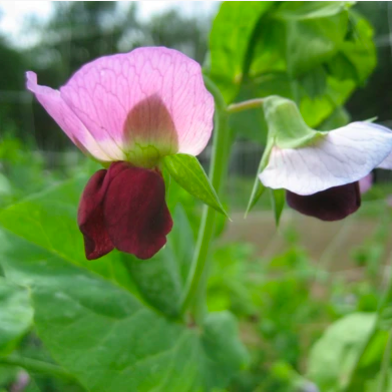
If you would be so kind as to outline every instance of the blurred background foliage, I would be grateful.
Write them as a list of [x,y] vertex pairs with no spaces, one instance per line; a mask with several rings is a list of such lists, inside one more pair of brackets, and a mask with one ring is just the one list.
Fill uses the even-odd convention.
[[[147,21],[138,18],[138,3],[132,3],[125,13],[116,2],[55,2],[52,17],[44,23],[31,19],[23,27],[27,34],[37,34],[41,39],[32,46],[14,45],[4,33],[0,38],[0,207],[5,207],[64,180],[93,173],[98,166],[81,155],[42,108],[24,88],[24,71],[30,69],[37,73],[41,84],[59,87],[84,63],[96,57],[145,45],[162,45],[179,49],[203,64],[205,70],[221,88],[228,103],[275,93],[295,99],[309,125],[330,130],[351,120],[363,120],[376,116],[381,123],[391,124],[392,90],[390,74],[392,60],[388,19],[391,5],[387,2],[332,3],[274,2],[223,3],[215,19],[185,15],[175,8],[156,15]],[[364,197],[363,207],[359,213],[343,222],[322,224],[286,211],[278,233],[275,228],[268,200],[262,198],[254,214],[242,222],[242,216],[248,197],[265,138],[265,125],[261,110],[231,117],[231,127],[236,138],[232,152],[229,181],[225,199],[235,224],[218,224],[208,294],[209,311],[231,310],[240,320],[241,336],[250,352],[250,364],[234,377],[227,391],[240,392],[375,392],[392,392],[391,342],[392,291],[389,279],[391,247],[390,223],[392,211],[387,198],[392,189],[384,172],[376,172],[377,183]],[[5,283],[0,276],[0,391],[83,391],[76,381],[61,376],[53,378],[27,365],[28,373],[1,358],[11,353],[39,361],[55,362],[39,338],[31,320],[32,310],[27,304],[25,289]],[[200,205],[182,189],[170,184],[168,204],[182,230],[169,237],[169,254],[182,260],[180,275],[184,276],[198,229]],[[152,305],[171,313],[171,302],[163,303],[159,292],[147,282],[136,288]],[[165,255],[150,262],[159,266],[162,276],[170,267]],[[142,266],[131,261],[130,267],[134,276],[147,274]],[[1,324],[8,310],[19,309],[18,317]],[[119,281],[133,289],[136,282],[129,282],[121,269]],[[72,189],[67,197],[74,200],[82,189]],[[103,263],[92,267],[105,277]],[[208,149],[200,160],[208,166]]]

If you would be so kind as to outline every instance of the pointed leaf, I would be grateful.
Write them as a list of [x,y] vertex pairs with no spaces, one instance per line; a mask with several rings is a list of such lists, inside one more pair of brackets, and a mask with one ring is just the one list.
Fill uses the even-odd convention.
[[[95,392],[115,392],[129,390],[148,392],[155,389],[188,392],[225,388],[231,378],[246,362],[246,353],[238,338],[235,320],[227,313],[215,313],[207,317],[205,324],[199,329],[189,327],[179,322],[174,322],[141,301],[135,294],[110,277],[87,269],[83,262],[83,249],[81,241],[69,242],[80,235],[75,220],[75,210],[67,195],[58,191],[66,187],[56,189],[43,195],[48,206],[42,205],[39,197],[31,197],[28,201],[17,204],[0,213],[0,222],[3,227],[0,232],[0,262],[9,281],[28,287],[34,308],[35,324],[39,335],[52,356],[62,367],[75,376],[86,389]],[[27,215],[26,202],[30,209]]]
[[168,155],[163,159],[164,165],[174,180],[192,195],[219,212],[227,216],[227,215],[220,201],[216,192],[212,186],[205,172],[196,157],[185,154]]
[[275,217],[276,226],[278,227],[280,222],[280,218],[285,204],[285,190],[283,189],[270,189],[270,191],[271,199]]
[[211,55],[210,76],[220,89],[227,103],[231,103],[235,97],[239,89],[242,80],[244,63],[246,58],[249,43],[255,28],[260,18],[273,6],[274,2],[268,1],[261,2],[223,2],[213,23],[210,38],[210,51]]
[[260,198],[263,194],[266,189],[259,179],[260,178],[256,177],[253,187],[251,195],[246,209],[245,216],[245,218],[248,214],[253,208],[257,203]]

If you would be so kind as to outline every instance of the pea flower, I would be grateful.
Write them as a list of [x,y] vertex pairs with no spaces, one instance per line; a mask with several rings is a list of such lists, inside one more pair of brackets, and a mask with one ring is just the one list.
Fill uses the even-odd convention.
[[132,254],[141,259],[150,258],[166,244],[166,235],[171,231],[173,223],[165,199],[165,185],[160,169],[161,158],[171,154],[182,153],[196,156],[204,149],[210,138],[213,126],[214,100],[204,85],[200,65],[178,51],[162,47],[144,47],[127,53],[101,57],[85,65],[73,75],[67,83],[58,90],[38,85],[36,73],[27,72],[27,87],[77,147],[88,155],[101,162],[105,168],[96,172],[89,180],[82,195],[78,211],[78,225],[84,237],[86,259],[96,259],[115,249]]
[[259,178],[264,186],[274,189],[286,189],[286,200],[289,206],[303,214],[315,217],[327,221],[339,220],[353,213],[360,207],[361,201],[359,181],[380,165],[386,167],[384,162],[391,152],[392,148],[392,132],[385,127],[368,122],[354,122],[340,128],[326,132],[316,131],[308,127],[303,120],[295,103],[284,98],[273,96],[266,99],[264,105],[264,111],[269,130],[267,147],[263,157]]

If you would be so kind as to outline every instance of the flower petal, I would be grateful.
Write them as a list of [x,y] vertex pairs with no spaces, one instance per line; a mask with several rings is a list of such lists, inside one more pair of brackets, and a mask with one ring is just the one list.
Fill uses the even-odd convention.
[[103,199],[108,185],[107,170],[99,170],[91,177],[85,188],[80,201],[78,212],[78,224],[82,234],[83,232],[86,258],[90,260],[99,258],[113,250],[114,246],[110,239],[104,224],[103,207]]
[[[177,134],[178,148],[179,152],[196,155],[204,149],[211,135],[213,124],[214,101],[211,95],[205,88],[199,64],[178,51],[161,47],[146,47],[133,50],[128,53],[102,57],[85,65],[60,89],[62,97],[87,127],[98,142],[110,139],[120,148],[125,149],[129,130],[126,126],[128,116],[132,109],[143,101],[148,101],[153,97],[157,97],[170,115]],[[171,131],[164,124],[156,129],[150,129],[147,136],[147,140],[155,131],[155,138],[160,137],[164,146],[171,142],[172,136]]]
[[377,166],[378,168],[392,170],[392,153],[391,153]]
[[29,90],[34,93],[37,99],[72,141],[77,146],[84,152],[90,154],[98,160],[103,161],[110,161],[118,159],[122,159],[123,155],[119,149],[109,145],[110,144],[102,145],[98,144],[91,134],[77,116],[69,107],[62,98],[59,91],[45,86],[41,86],[37,84],[37,75],[30,71],[26,73],[27,81],[26,85]]
[[166,244],[166,236],[171,230],[173,223],[165,201],[165,186],[162,176],[155,171],[133,167],[123,162],[116,162],[111,165],[108,172],[110,182],[104,200],[104,217],[106,228],[115,247],[121,251],[133,254],[141,259],[149,259]]
[[285,149],[273,148],[267,166],[258,177],[265,186],[275,189],[283,188],[300,195],[309,195],[333,187],[355,182],[364,177],[382,162],[392,150],[392,133],[389,129],[375,124],[363,122],[354,122],[344,127],[328,132],[325,137],[310,146],[294,149]]
[[357,211],[360,206],[361,201],[358,182],[356,182],[351,184],[335,187],[307,196],[298,195],[289,191],[286,192],[286,198],[288,205],[292,208],[305,215],[312,216],[324,221],[333,221],[340,220]]

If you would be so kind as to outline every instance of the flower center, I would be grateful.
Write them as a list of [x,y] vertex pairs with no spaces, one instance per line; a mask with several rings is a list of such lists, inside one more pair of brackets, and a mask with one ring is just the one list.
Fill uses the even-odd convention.
[[155,94],[144,99],[134,106],[128,115],[124,125],[124,135],[126,148],[125,153],[128,161],[137,167],[150,168],[156,167],[164,156],[177,153],[178,151],[178,141],[177,132],[171,115],[168,109],[159,95]]

